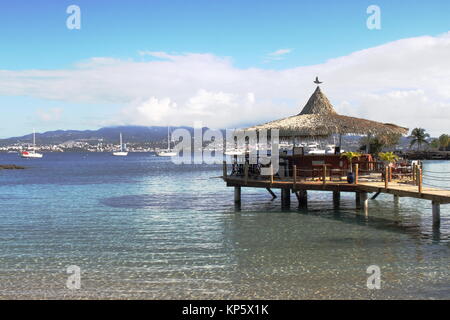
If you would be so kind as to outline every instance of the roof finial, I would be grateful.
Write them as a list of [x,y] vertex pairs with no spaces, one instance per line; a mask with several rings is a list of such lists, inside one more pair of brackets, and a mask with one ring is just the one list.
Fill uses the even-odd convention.
[[314,83],[318,85],[324,82],[319,81],[318,77],[317,76],[314,82]]

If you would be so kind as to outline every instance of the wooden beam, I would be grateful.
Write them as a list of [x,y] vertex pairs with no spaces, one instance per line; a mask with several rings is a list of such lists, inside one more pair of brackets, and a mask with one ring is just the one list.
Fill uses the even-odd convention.
[[371,198],[373,200],[374,200],[380,195],[381,191],[379,191],[375,193]]
[[277,198],[276,194],[269,188],[266,188],[267,191],[271,194],[272,198],[272,200]]

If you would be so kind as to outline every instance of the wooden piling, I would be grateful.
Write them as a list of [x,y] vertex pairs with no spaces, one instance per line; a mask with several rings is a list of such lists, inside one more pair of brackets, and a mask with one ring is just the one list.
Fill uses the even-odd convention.
[[244,166],[244,182],[246,186],[248,183],[249,166],[250,165],[246,162]]
[[306,208],[308,204],[308,198],[307,191],[305,190],[299,190],[297,193],[297,195],[299,203],[299,208]]
[[340,206],[340,197],[341,195],[339,191],[333,191],[333,202],[334,208],[339,208]]
[[239,186],[235,186],[234,189],[234,201],[236,204],[240,204],[241,202],[241,187]]
[[227,165],[226,161],[223,161],[223,177],[226,178],[227,176]]
[[290,208],[290,199],[291,193],[289,188],[282,188],[281,191],[281,203],[282,209],[286,209]]
[[361,203],[360,204],[362,208],[363,208],[365,212],[366,211],[368,210],[368,193],[366,192],[361,192],[360,195],[360,199]]
[[355,205],[357,209],[360,209],[361,207],[361,192],[355,192]]
[[393,196],[394,204],[397,205],[399,204],[399,196],[395,195]]
[[355,164],[355,179],[354,183],[357,184],[358,184],[359,172],[359,164]]
[[440,203],[435,201],[432,201],[432,216],[433,226],[439,226],[440,224]]

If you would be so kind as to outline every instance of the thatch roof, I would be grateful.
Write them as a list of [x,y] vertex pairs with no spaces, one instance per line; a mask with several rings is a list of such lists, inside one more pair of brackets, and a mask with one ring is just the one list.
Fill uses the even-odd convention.
[[386,134],[399,134],[404,135],[408,133],[408,128],[401,127],[393,124],[384,123],[358,118],[340,115],[336,112],[326,96],[321,92],[319,85],[301,112],[297,115],[278,120],[273,121],[260,125],[249,128],[246,130],[279,129],[280,137],[296,137],[329,136],[333,134],[345,134],[364,135],[369,134],[373,135]]

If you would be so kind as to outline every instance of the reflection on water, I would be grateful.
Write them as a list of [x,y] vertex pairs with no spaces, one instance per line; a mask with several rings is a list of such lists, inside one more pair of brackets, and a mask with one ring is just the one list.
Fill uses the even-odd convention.
[[[214,178],[221,175],[221,166],[174,166],[169,160],[142,154],[132,154],[124,160],[100,154],[48,154],[43,161],[27,162],[2,153],[0,162],[30,165],[29,169],[21,171],[1,171],[0,176],[0,278],[1,297],[64,298],[232,298],[238,299],[271,298],[289,299],[312,298],[449,298],[450,226],[448,205],[442,205],[442,223],[440,229],[432,229],[431,202],[402,198],[397,206],[391,196],[384,195],[370,201],[369,215],[354,209],[354,194],[342,194],[340,209],[333,208],[331,193],[309,192],[308,209],[296,209],[293,195],[291,211],[281,211],[279,198],[272,201],[266,190],[243,189],[241,211],[235,211],[232,188],[226,188],[220,179]],[[66,266],[76,264],[82,269],[82,288],[74,292],[64,288],[67,279]],[[382,273],[382,290],[368,290],[366,268],[371,265],[379,265]],[[440,169],[450,171],[448,162],[426,163],[430,167],[438,165]]]

